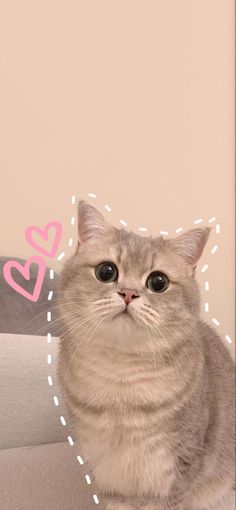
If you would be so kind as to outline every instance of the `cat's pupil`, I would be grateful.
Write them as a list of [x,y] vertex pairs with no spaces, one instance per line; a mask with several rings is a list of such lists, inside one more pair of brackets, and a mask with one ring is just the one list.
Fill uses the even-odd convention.
[[168,286],[169,281],[168,280],[167,276],[163,273],[159,271],[154,271],[156,272],[151,273],[148,278],[147,281],[147,287],[154,292],[163,292]]
[[105,282],[112,282],[116,280],[118,275],[118,270],[115,264],[114,264],[110,262],[106,262],[99,264],[99,265],[96,269],[95,273],[98,280]]

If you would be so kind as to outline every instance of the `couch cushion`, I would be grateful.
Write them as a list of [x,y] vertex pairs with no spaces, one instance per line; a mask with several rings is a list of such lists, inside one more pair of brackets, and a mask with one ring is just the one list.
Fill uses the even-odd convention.
[[[57,382],[56,375],[56,364],[59,338],[53,337],[49,345],[45,336],[0,334],[0,408],[1,412],[0,427],[0,449],[21,446],[61,441],[65,441],[69,432],[60,422],[61,415],[68,419]],[[59,406],[55,406],[53,396],[57,396],[59,400]],[[47,362],[47,354],[51,353],[51,366]],[[51,374],[53,385],[49,387],[48,380]]]

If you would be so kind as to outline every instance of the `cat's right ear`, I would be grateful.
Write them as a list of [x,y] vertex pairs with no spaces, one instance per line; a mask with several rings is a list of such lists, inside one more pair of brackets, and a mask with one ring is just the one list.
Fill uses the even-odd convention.
[[78,206],[78,236],[79,238],[78,245],[82,244],[90,240],[100,238],[105,235],[108,234],[111,228],[101,213],[94,207],[85,201],[80,200]]
[[204,248],[209,237],[211,229],[208,227],[200,227],[191,230],[174,239],[170,241],[173,247],[182,258],[186,261],[194,273],[196,265],[202,254]]

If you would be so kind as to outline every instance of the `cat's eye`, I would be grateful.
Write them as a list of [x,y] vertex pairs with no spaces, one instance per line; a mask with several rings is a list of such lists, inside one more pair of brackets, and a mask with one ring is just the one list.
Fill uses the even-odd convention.
[[159,271],[155,271],[151,273],[147,279],[146,284],[149,289],[153,292],[160,293],[160,292],[164,292],[167,288],[169,284],[169,280],[165,274]]
[[103,282],[107,283],[114,282],[118,277],[118,270],[116,266],[113,262],[104,262],[98,265],[95,270],[95,274],[97,279]]

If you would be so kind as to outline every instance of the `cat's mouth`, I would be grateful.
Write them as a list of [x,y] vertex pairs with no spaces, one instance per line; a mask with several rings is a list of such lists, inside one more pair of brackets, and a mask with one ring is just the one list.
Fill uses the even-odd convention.
[[129,318],[133,320],[134,320],[129,310],[129,308],[127,304],[126,307],[115,315],[113,318],[113,319],[118,317],[122,317]]

